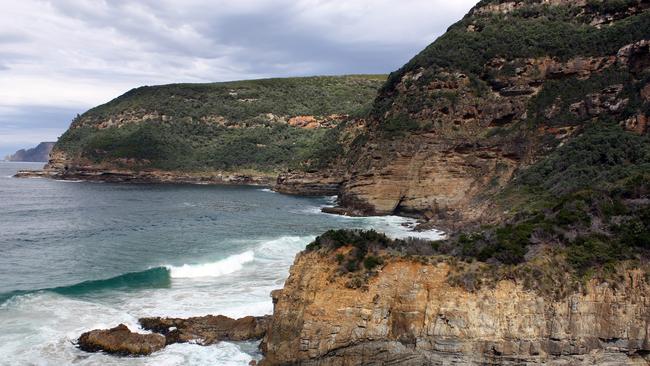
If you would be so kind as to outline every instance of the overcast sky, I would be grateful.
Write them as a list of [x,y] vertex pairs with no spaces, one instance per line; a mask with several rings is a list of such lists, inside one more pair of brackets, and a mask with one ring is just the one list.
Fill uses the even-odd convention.
[[205,82],[270,77],[360,73],[386,73],[397,69],[464,15],[478,1],[472,0],[154,0],[127,1],[123,0],[0,0],[0,156],[42,141],[54,141],[66,129],[74,115],[111,99],[137,86],[181,82]]

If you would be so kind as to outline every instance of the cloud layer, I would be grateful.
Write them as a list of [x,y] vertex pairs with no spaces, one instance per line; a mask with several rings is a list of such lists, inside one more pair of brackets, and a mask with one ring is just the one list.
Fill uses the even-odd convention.
[[0,16],[0,155],[8,140],[18,143],[38,143],[33,139],[45,136],[51,141],[64,131],[73,115],[137,86],[177,82],[205,82],[280,76],[361,73],[385,73],[396,69],[441,34],[475,4],[477,0],[392,0],[186,0],[182,1],[162,0],[60,0],[52,1],[24,0],[18,1],[0,0],[3,10]]

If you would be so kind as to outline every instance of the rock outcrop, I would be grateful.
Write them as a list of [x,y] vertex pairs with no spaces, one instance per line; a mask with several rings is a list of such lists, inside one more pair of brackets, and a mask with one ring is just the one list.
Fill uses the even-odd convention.
[[149,334],[132,333],[126,325],[121,324],[114,328],[93,330],[82,334],[78,340],[79,349],[89,352],[96,352],[100,351],[121,356],[137,356],[148,355],[171,344],[192,342],[207,346],[222,341],[238,341],[259,340],[266,334],[270,320],[270,316],[257,317],[249,316],[238,319],[234,319],[220,315],[210,315],[201,317],[183,318],[166,318],[156,317],[138,319],[144,329],[154,332]]
[[339,273],[335,255],[316,251],[299,253],[283,289],[273,292],[274,315],[261,347],[266,353],[263,365],[491,365],[528,365],[536,364],[559,365],[644,365],[650,362],[650,311],[647,280],[641,271],[632,271],[616,286],[591,280],[582,292],[575,292],[562,299],[546,298],[511,281],[501,281],[493,288],[486,288],[473,292],[449,284],[447,280],[452,268],[444,261],[436,264],[399,258],[386,261],[381,269],[360,288],[349,288],[347,278]]
[[149,168],[139,169],[128,169],[128,165],[135,166],[139,165],[143,162],[128,160],[119,161],[119,164],[104,163],[94,164],[88,161],[70,159],[67,154],[58,150],[54,150],[43,170],[20,170],[14,176],[18,178],[49,178],[65,180],[73,180],[94,181],[116,183],[149,183],[153,184],[166,183],[208,184],[229,185],[248,185],[271,186],[276,183],[276,176],[272,174],[245,170],[241,172],[225,171],[201,171],[197,172],[173,171]]
[[130,355],[137,356],[148,355],[165,347],[165,337],[155,333],[149,334],[142,334],[131,332],[126,325],[121,324],[116,327],[110,329],[100,330],[93,330],[82,334],[78,340],[78,345],[80,349],[89,352],[96,352],[101,351],[112,354],[125,356]]
[[326,172],[315,172],[311,173],[299,172],[286,172],[282,173],[278,176],[274,185],[274,190],[281,193],[308,196],[336,196],[340,191],[343,181],[342,175],[337,172]]
[[270,320],[270,316],[260,317],[255,317],[249,316],[238,319],[234,319],[220,315],[215,316],[209,315],[208,316],[187,318],[188,319],[176,318],[141,318],[139,321],[143,328],[164,335],[168,344],[176,343],[197,342],[203,345],[208,345],[216,343],[220,341],[241,341],[261,339],[266,333]]

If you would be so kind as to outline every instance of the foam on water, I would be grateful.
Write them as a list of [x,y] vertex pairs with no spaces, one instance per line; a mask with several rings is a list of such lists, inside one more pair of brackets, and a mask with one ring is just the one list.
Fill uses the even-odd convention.
[[[122,323],[139,332],[137,318],[145,316],[185,317],[218,314],[234,317],[270,314],[274,308],[269,293],[283,286],[296,254],[319,234],[330,228],[378,229],[393,237],[419,236],[438,240],[440,233],[434,231],[421,233],[411,231],[416,221],[399,217],[350,218],[322,213],[320,208],[335,204],[336,197],[309,199],[259,193],[272,191],[268,189],[227,188],[201,189],[160,186],[138,189],[133,186],[64,185],[45,180],[28,182],[47,194],[32,199],[35,212],[45,204],[62,209],[65,214],[47,213],[48,218],[77,213],[85,220],[62,221],[64,228],[88,227],[93,221],[105,223],[120,215],[136,212],[128,218],[137,222],[130,229],[137,229],[134,236],[120,235],[109,238],[110,248],[100,252],[102,242],[92,241],[95,236],[102,239],[106,232],[122,232],[125,226],[121,221],[118,228],[101,226],[101,230],[79,239],[71,235],[70,242],[77,243],[78,247],[65,247],[69,240],[57,242],[63,251],[52,251],[47,259],[61,268],[74,268],[75,264],[89,267],[90,277],[77,276],[74,285],[64,281],[42,281],[32,286],[5,286],[9,291],[18,288],[49,288],[44,290],[15,291],[0,295],[0,365],[243,365],[258,357],[255,343],[222,343],[207,347],[191,344],[172,345],[148,357],[124,358],[81,352],[73,343],[80,334],[91,329],[113,327]],[[109,263],[106,278],[92,268],[103,262],[84,262],[95,257]],[[16,192],[24,191],[25,181],[11,180]],[[52,237],[44,234],[33,243],[51,244]],[[136,247],[134,258],[112,254],[128,251]],[[154,238],[164,237],[169,246],[158,246]],[[60,195],[60,201],[47,201],[53,193]],[[207,240],[188,233],[206,232]],[[155,214],[150,220],[137,221],[151,212]],[[114,199],[118,199],[120,209],[113,211]],[[47,277],[47,262],[39,261]],[[176,228],[179,232],[160,229],[164,226]],[[99,210],[109,212],[103,216],[94,214]],[[14,238],[21,238],[27,234],[14,233]],[[75,230],[66,230],[64,234],[75,234]],[[52,257],[52,253],[64,253],[59,257]],[[115,273],[111,268],[126,268]],[[26,190],[25,195],[30,197],[35,194]],[[111,204],[102,204],[98,197]],[[121,266],[127,260],[129,265]]]
[[[180,344],[172,345],[148,357],[134,358],[115,357],[99,353],[91,354],[80,351],[74,344],[79,334],[90,329],[111,327],[124,322],[132,331],[145,332],[138,328],[137,319],[121,309],[91,302],[70,299],[63,296],[50,293],[39,293],[16,298],[0,306],[0,320],[3,325],[3,330],[0,334],[0,365],[66,365],[70,364],[89,365],[164,365],[172,366],[181,365],[247,365],[254,357],[246,344],[237,344],[222,342],[216,345],[205,347],[193,344]],[[248,354],[241,348],[247,348]]]
[[212,277],[216,277],[242,270],[243,265],[254,260],[254,255],[253,251],[248,251],[243,253],[231,256],[225,259],[212,263],[178,266],[165,266],[169,269],[172,278],[189,278]]
[[256,344],[251,345],[222,342],[214,346],[205,347],[191,344],[172,345],[148,357],[140,358],[118,358],[102,354],[88,354],[77,349],[73,343],[80,334],[91,329],[109,328],[123,322],[133,330],[142,332],[136,319],[145,316],[169,316],[186,317],[210,314],[221,314],[235,318],[250,315],[258,316],[271,313],[273,307],[269,294],[271,290],[281,288],[295,254],[314,238],[313,236],[286,236],[272,239],[259,239],[252,249],[217,262],[197,265],[168,266],[172,286],[161,291],[159,288],[138,288],[128,291],[100,292],[90,299],[85,298],[72,298],[48,291],[44,291],[13,297],[0,306],[0,324],[4,324],[0,336],[0,355],[8,355],[0,361],[0,365],[32,364],[41,365],[77,364],[87,365],[247,365],[252,359],[261,357],[256,351]]
[[431,240],[439,240],[444,239],[445,235],[442,231],[435,230],[415,231],[414,229],[417,224],[417,220],[415,219],[397,216],[380,216],[376,217],[363,218],[369,221],[369,227],[381,232],[383,232],[390,237],[398,239],[404,239],[410,237]]

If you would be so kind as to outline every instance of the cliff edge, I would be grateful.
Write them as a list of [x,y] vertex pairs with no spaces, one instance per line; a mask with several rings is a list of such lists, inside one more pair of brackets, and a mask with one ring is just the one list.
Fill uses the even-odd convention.
[[[558,297],[545,296],[515,280],[500,280],[493,285],[472,291],[457,285],[452,285],[450,281],[462,266],[450,264],[448,258],[396,256],[390,249],[372,251],[382,261],[361,274],[342,270],[340,258],[349,256],[356,248],[352,245],[344,245],[334,249],[321,249],[304,252],[298,255],[283,289],[273,292],[274,311],[270,327],[261,346],[265,353],[264,365],[536,365],[646,365],[650,360],[648,288],[647,272],[636,269],[627,270],[617,283],[592,280],[585,282],[581,289],[568,289],[565,295]],[[558,282],[557,287],[570,286]]]

